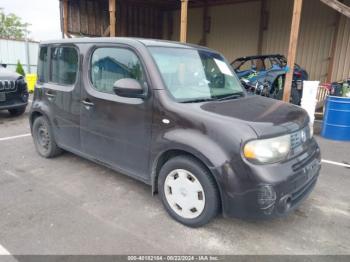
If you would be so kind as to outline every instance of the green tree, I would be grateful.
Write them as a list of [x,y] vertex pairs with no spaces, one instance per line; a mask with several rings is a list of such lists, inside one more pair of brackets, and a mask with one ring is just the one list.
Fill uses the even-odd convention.
[[27,23],[23,23],[20,17],[16,16],[16,15],[11,13],[9,14],[5,14],[2,8],[0,8],[0,37],[3,38],[7,38],[20,40],[25,38],[26,34],[26,29],[29,24]]
[[17,62],[16,71],[17,73],[23,76],[25,76],[25,72],[21,63],[20,62],[20,61]]

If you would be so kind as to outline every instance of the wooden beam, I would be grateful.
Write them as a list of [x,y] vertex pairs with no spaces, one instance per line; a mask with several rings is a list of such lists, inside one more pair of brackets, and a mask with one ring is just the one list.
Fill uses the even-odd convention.
[[292,21],[290,37],[288,55],[288,64],[289,72],[287,73],[284,88],[283,101],[288,102],[290,101],[291,90],[294,71],[296,56],[300,26],[302,8],[303,0],[294,0],[293,14]]
[[337,0],[319,0],[322,2],[332,8],[344,15],[350,18],[350,7],[344,4]]
[[68,37],[68,0],[64,0],[63,3],[63,35],[64,37]]
[[188,0],[181,0],[181,16],[180,33],[180,42],[184,42],[183,43],[187,42],[187,35],[188,17]]
[[109,25],[110,31],[110,37],[115,37],[116,35],[116,0],[109,0],[109,10],[110,26]]

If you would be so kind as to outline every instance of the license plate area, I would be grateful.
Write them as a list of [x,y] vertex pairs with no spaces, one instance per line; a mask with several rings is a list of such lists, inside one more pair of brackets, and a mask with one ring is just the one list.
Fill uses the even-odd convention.
[[308,165],[304,168],[304,172],[305,172],[307,176],[307,180],[311,180],[316,174],[319,168],[320,163],[318,159],[313,160],[309,165]]
[[304,186],[306,184],[313,179],[319,169],[319,166],[320,164],[318,159],[314,159],[313,161],[306,166],[301,170],[303,172],[294,180],[293,184],[294,190],[297,190]]
[[6,100],[6,93],[2,92],[0,92],[0,102],[5,102]]

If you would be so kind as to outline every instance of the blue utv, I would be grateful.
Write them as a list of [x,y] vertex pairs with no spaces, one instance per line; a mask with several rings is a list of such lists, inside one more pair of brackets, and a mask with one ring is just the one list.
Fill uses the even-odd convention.
[[[282,100],[285,78],[286,74],[289,70],[286,58],[282,55],[276,54],[274,55],[265,55],[242,57],[237,59],[231,63],[231,65],[240,79],[243,85],[247,90],[248,92],[276,99]],[[297,105],[300,105],[304,80],[308,80],[308,73],[303,69],[299,65],[295,64],[291,94],[291,98],[290,102]]]

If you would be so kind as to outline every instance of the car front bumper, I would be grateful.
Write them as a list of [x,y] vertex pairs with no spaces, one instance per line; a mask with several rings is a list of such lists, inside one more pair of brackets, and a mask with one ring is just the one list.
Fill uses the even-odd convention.
[[222,179],[218,181],[220,187],[223,215],[227,217],[232,217],[258,219],[270,218],[284,216],[297,208],[303,201],[311,193],[315,186],[321,169],[321,155],[320,150],[315,140],[311,139],[302,154],[295,158],[282,163],[267,165],[255,165],[243,160],[242,163],[231,163],[231,168],[228,166],[216,169]]
[[20,94],[15,93],[11,94],[6,94],[6,100],[0,102],[0,110],[6,110],[19,108],[26,107],[28,103],[28,99],[29,97],[27,93],[23,94]]

